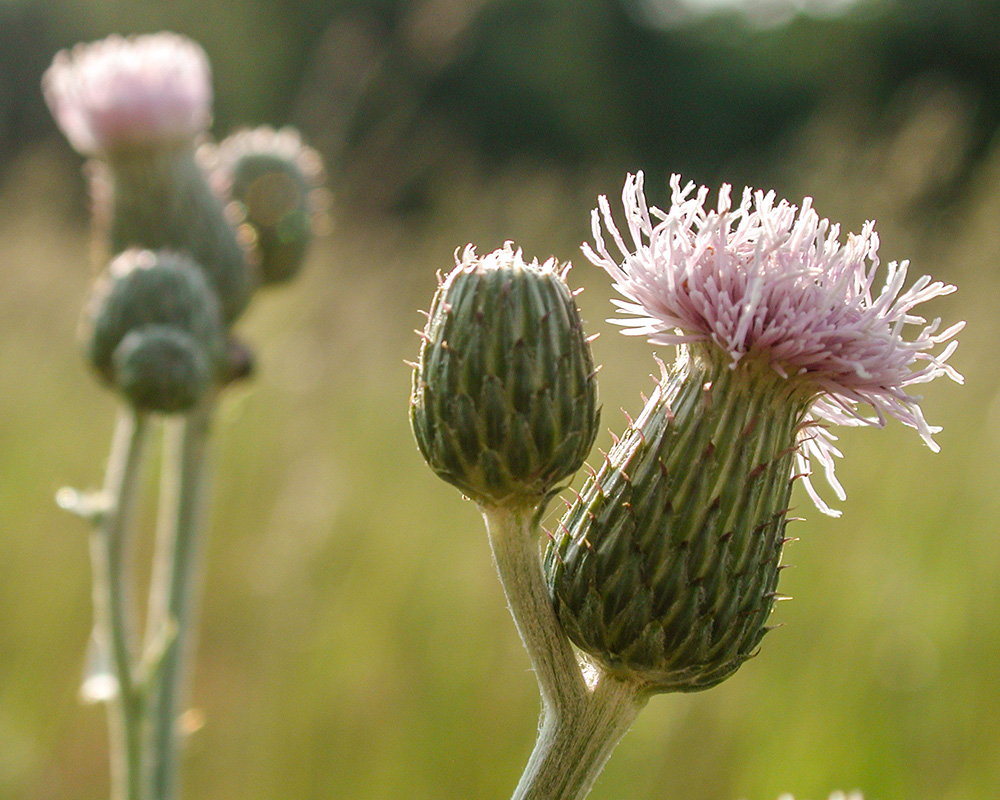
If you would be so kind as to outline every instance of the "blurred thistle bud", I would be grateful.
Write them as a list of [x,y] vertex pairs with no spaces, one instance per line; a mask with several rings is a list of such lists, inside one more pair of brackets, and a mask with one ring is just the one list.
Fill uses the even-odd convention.
[[253,287],[244,247],[195,158],[195,148],[211,120],[211,76],[207,56],[197,44],[173,33],[160,33],[126,39],[116,35],[57,54],[43,81],[45,96],[56,121],[73,146],[83,154],[97,157],[90,170],[95,223],[111,255],[130,248],[163,249],[189,253],[205,272],[218,296],[224,320],[231,323],[248,304]]
[[480,504],[538,503],[561,482],[578,471],[592,445],[598,428],[597,384],[591,352],[573,296],[565,282],[566,269],[557,272],[556,260],[526,263],[510,243],[481,259],[469,245],[451,273],[440,283],[429,313],[418,362],[414,368],[411,402],[411,423],[421,453],[436,473]]
[[[937,449],[916,397],[905,388],[944,375],[961,383],[961,376],[947,364],[961,323],[940,332],[940,319],[927,324],[912,308],[955,288],[923,277],[904,292],[907,262],[889,264],[882,292],[874,297],[878,240],[871,223],[841,246],[838,227],[818,217],[807,197],[800,210],[768,193],[747,191],[734,211],[728,185],[722,188],[716,210],[705,209],[706,191],[672,178],[673,202],[668,212],[646,206],[641,174],[627,180],[622,198],[635,250],[628,250],[603,196],[594,217],[596,249],[584,248],[589,258],[611,275],[625,300],[616,302],[631,318],[614,320],[655,343],[678,346],[679,356],[643,410],[565,515],[548,548],[544,562],[553,602],[568,637],[611,673],[640,680],[652,691],[687,691],[711,687],[736,670],[760,642],[774,601],[792,480],[798,475],[821,511],[833,514],[808,481],[812,461],[820,462],[839,497],[844,493],[833,476],[834,438],[823,424],[882,425],[890,415],[915,428],[929,446]],[[601,231],[601,220],[625,258],[620,262],[609,254]],[[877,417],[862,417],[858,404],[873,408]],[[917,326],[913,338],[903,338],[908,326]]]
[[317,152],[303,144],[297,131],[291,128],[277,130],[265,126],[233,134],[223,140],[210,156],[214,156],[213,172],[217,193],[238,203],[246,223],[253,232],[254,252],[258,260],[260,282],[265,285],[288,281],[299,272],[314,231],[315,223],[325,210],[325,194],[321,188],[324,178],[322,160]]
[[224,379],[228,370],[227,348],[217,300],[200,269],[186,256],[164,252],[129,250],[114,259],[93,290],[85,317],[85,348],[88,359],[105,382],[117,388],[142,409],[170,412],[190,406],[214,380]]
[[181,412],[192,408],[211,386],[213,378],[212,368],[206,355],[205,348],[186,331],[171,325],[144,325],[129,332],[114,350],[113,363],[116,386],[123,396],[138,410],[166,413]]

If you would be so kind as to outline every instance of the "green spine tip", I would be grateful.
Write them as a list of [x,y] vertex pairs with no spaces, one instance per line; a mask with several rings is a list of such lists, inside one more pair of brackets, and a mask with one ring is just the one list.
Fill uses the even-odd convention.
[[556,612],[569,638],[612,674],[643,682],[653,692],[702,690],[723,681],[753,654],[767,630],[765,625],[775,600],[798,429],[807,411],[809,398],[789,393],[788,384],[766,367],[756,372],[754,365],[709,364],[696,359],[680,361],[671,374],[666,373],[640,415],[609,453],[602,469],[588,480],[575,503],[567,510],[545,553],[544,567]]
[[324,179],[322,160],[316,151],[302,143],[297,131],[289,127],[276,131],[268,126],[229,135],[216,149],[213,173],[219,192],[239,204],[252,235],[260,280],[263,285],[282,283],[294,278],[300,270],[313,235],[316,219],[321,216],[323,192],[319,189]]
[[412,383],[411,423],[420,452],[437,475],[481,504],[527,503],[534,505],[580,468],[596,437],[599,415],[596,377],[590,347],[572,294],[554,260],[526,263],[510,243],[486,257],[477,257],[472,246],[467,247],[451,273],[440,283],[431,306]]
[[[167,382],[179,379],[183,373],[193,382],[191,391],[200,391],[204,372],[210,380],[224,377],[228,358],[218,302],[203,273],[191,259],[174,253],[129,250],[114,259],[93,289],[84,320],[85,353],[91,364],[106,383],[119,388],[127,386],[131,400],[151,396],[139,386],[143,381],[155,380],[149,373],[154,370],[157,358],[166,358],[163,368],[174,376],[162,378]],[[175,387],[179,400],[163,400],[168,407],[183,401],[185,390]],[[150,333],[154,334],[147,343],[144,336]],[[151,389],[153,396],[161,389]]]

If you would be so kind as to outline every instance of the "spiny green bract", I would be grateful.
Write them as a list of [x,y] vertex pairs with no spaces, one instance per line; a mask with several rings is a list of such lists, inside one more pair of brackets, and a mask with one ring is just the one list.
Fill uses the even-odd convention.
[[771,394],[745,368],[710,368],[690,362],[660,383],[641,415],[611,451],[603,467],[586,485],[559,525],[545,555],[544,566],[556,612],[569,638],[611,673],[643,681],[651,691],[692,691],[711,687],[729,676],[752,654],[766,632],[779,572],[797,430],[807,407],[799,398]]
[[503,249],[479,259],[470,246],[438,289],[430,311],[412,387],[411,422],[420,452],[438,475],[481,504],[535,503],[580,468],[594,441],[598,425],[597,386],[593,360],[574,299],[553,261],[526,264],[508,242]]

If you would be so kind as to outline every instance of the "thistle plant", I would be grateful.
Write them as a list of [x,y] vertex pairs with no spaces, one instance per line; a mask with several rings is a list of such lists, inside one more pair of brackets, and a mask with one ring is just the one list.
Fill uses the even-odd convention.
[[[934,433],[909,387],[943,376],[962,382],[948,363],[961,323],[942,330],[940,319],[927,323],[913,308],[955,288],[923,276],[906,290],[907,261],[880,269],[877,235],[871,222],[842,244],[839,227],[818,216],[807,197],[799,209],[769,193],[746,190],[736,208],[725,184],[714,209],[705,207],[709,190],[671,178],[672,202],[666,211],[646,205],[641,172],[624,183],[627,244],[604,197],[593,215],[594,246],[584,245],[587,258],[612,276],[625,332],[677,350],[647,402],[584,484],[553,531],[543,537],[539,523],[547,502],[583,461],[581,422],[596,424],[596,386],[587,356],[566,356],[587,343],[575,311],[559,316],[540,303],[518,302],[521,261],[510,245],[483,260],[467,253],[437,290],[414,373],[410,415],[419,448],[434,470],[481,506],[510,608],[535,670],[543,703],[537,744],[513,796],[521,800],[577,800],[586,796],[611,752],[653,694],[708,689],[733,674],[759,648],[775,600],[793,482],[800,479],[821,512],[837,516],[811,483],[812,467],[820,465],[839,500],[846,497],[834,474],[835,425],[885,425],[890,416],[913,428],[935,450]],[[484,272],[500,287],[486,303],[461,289],[463,276]],[[540,425],[554,407],[565,409],[556,427]],[[551,462],[538,454],[539,440],[547,453],[574,454]],[[605,235],[621,253],[612,257]]]
[[[83,697],[108,704],[112,800],[170,800],[178,796],[179,719],[184,706],[196,619],[209,443],[214,407],[225,386],[251,373],[252,356],[231,330],[258,287],[294,276],[308,248],[322,169],[317,155],[292,130],[239,133],[215,147],[208,142],[212,95],[209,59],[197,44],[176,34],[162,33],[125,39],[117,35],[58,54],[43,80],[44,95],[57,123],[75,149],[86,157],[92,197],[96,267],[103,268],[83,314],[83,351],[99,380],[119,396],[121,403],[103,491],[88,494],[64,488],[58,503],[91,521],[94,629]],[[164,436],[162,482],[150,592],[140,641],[131,553],[140,534],[134,520],[150,428],[162,427]]]

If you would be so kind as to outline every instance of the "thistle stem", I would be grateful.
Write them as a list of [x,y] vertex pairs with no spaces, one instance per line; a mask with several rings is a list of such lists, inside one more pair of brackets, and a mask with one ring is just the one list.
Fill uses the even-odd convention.
[[541,719],[537,743],[512,800],[578,800],[585,797],[613,750],[647,700],[643,684],[622,681],[600,672],[593,687],[588,689],[578,659],[557,618],[550,600],[542,567],[535,506],[482,506],[494,560],[515,624],[531,660],[542,699]]
[[133,627],[131,618],[127,561],[129,538],[128,534],[138,494],[141,465],[149,422],[148,415],[123,407],[119,413],[113,437],[103,492],[108,506],[100,515],[91,538],[95,643],[110,665],[116,688],[108,703],[112,800],[141,800],[142,775],[143,697],[134,680]]
[[539,686],[543,709],[543,723],[551,717],[559,718],[566,709],[576,707],[588,693],[576,656],[560,625],[550,601],[542,567],[535,507],[526,505],[504,507],[483,505],[481,509],[485,520],[495,564],[514,622],[531,661]]
[[207,452],[214,400],[209,398],[183,418],[169,420],[165,434],[164,461],[154,569],[151,582],[146,642],[151,727],[148,744],[150,800],[172,800],[177,794],[180,735],[178,722],[187,682],[188,665],[193,645],[202,546],[200,532],[206,485]]
[[641,683],[620,680],[602,672],[591,691],[578,703],[559,716],[544,716],[535,747],[513,796],[512,800],[581,800],[586,797],[617,744],[627,732],[637,715],[645,705],[649,696]]

